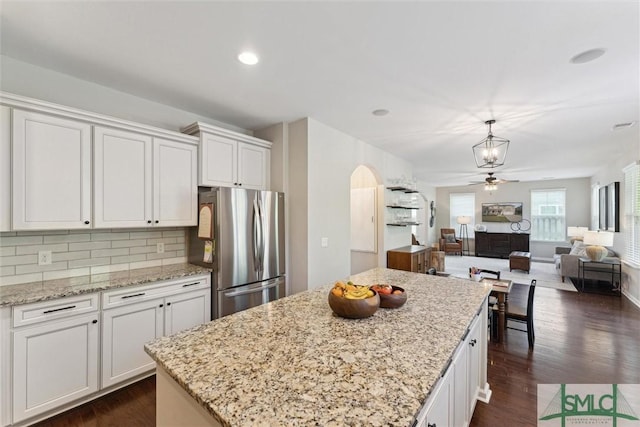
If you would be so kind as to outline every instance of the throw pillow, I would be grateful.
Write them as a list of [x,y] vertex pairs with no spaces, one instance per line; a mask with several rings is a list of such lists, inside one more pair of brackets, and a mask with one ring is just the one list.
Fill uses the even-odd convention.
[[585,252],[586,247],[582,241],[575,241],[573,244],[572,249],[571,247],[570,255],[575,255],[581,257],[585,257],[586,255],[586,250]]
[[446,243],[456,243],[455,235],[453,234],[443,234],[444,237],[446,241]]

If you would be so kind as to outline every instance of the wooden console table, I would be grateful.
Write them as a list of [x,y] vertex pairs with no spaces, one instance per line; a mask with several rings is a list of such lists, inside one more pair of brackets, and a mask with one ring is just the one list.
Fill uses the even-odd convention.
[[522,252],[530,252],[529,247],[530,235],[527,233],[509,233],[487,232],[481,232],[475,231],[475,257],[491,257],[508,258],[510,253],[515,251]]
[[416,272],[421,273],[425,273],[429,267],[431,248],[419,245],[411,245],[387,251],[387,268]]

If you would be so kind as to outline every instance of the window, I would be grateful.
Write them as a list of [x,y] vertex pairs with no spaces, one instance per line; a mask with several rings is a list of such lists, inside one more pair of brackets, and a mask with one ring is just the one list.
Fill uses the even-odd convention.
[[532,224],[531,231],[531,240],[544,241],[565,241],[566,236],[565,199],[565,189],[549,189],[547,190],[531,190],[531,220]]
[[624,215],[625,249],[624,260],[634,266],[640,266],[640,162],[636,162],[623,169],[625,190]]
[[475,193],[450,193],[450,227],[456,229],[456,234],[459,238],[460,230],[460,226],[457,221],[457,216],[467,216],[471,218],[471,222],[467,225],[468,237],[473,238],[474,237],[475,215]]

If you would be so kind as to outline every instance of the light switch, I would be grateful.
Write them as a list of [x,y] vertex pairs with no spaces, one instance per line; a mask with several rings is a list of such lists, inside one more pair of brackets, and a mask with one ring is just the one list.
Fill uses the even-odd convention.
[[325,248],[328,247],[328,239],[327,237],[323,237],[322,239],[321,237],[321,247]]

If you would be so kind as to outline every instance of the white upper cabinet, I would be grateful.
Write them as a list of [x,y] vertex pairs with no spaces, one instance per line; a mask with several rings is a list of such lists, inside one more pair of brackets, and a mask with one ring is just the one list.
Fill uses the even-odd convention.
[[11,230],[11,138],[11,111],[9,107],[4,106],[0,106],[0,232]]
[[183,132],[200,137],[199,172],[198,184],[202,186],[214,186],[237,187],[261,190],[269,189],[271,143],[267,141],[198,122],[182,129]]
[[37,229],[67,229],[90,228],[91,210],[91,126],[84,122],[15,109],[13,113],[12,198],[12,221],[14,230]]
[[109,228],[126,227],[142,227],[151,225],[153,220],[152,203],[152,137],[136,133],[100,127],[95,127],[94,132],[94,213],[95,227]]
[[133,132],[100,127],[96,127],[94,133],[94,208],[95,228],[116,228],[158,226],[182,226],[197,225],[197,146],[180,142],[157,138]]
[[268,189],[268,185],[269,179],[268,175],[270,159],[270,150],[266,148],[240,142],[238,145],[238,161],[237,165],[238,184],[245,188],[263,190]]
[[154,138],[153,152],[154,182],[154,195],[153,199],[154,213],[154,224],[161,226],[189,226],[197,224],[197,146],[158,138]]
[[0,91],[0,231],[61,229],[193,226],[197,224],[198,138],[181,133],[118,119],[7,93]]

